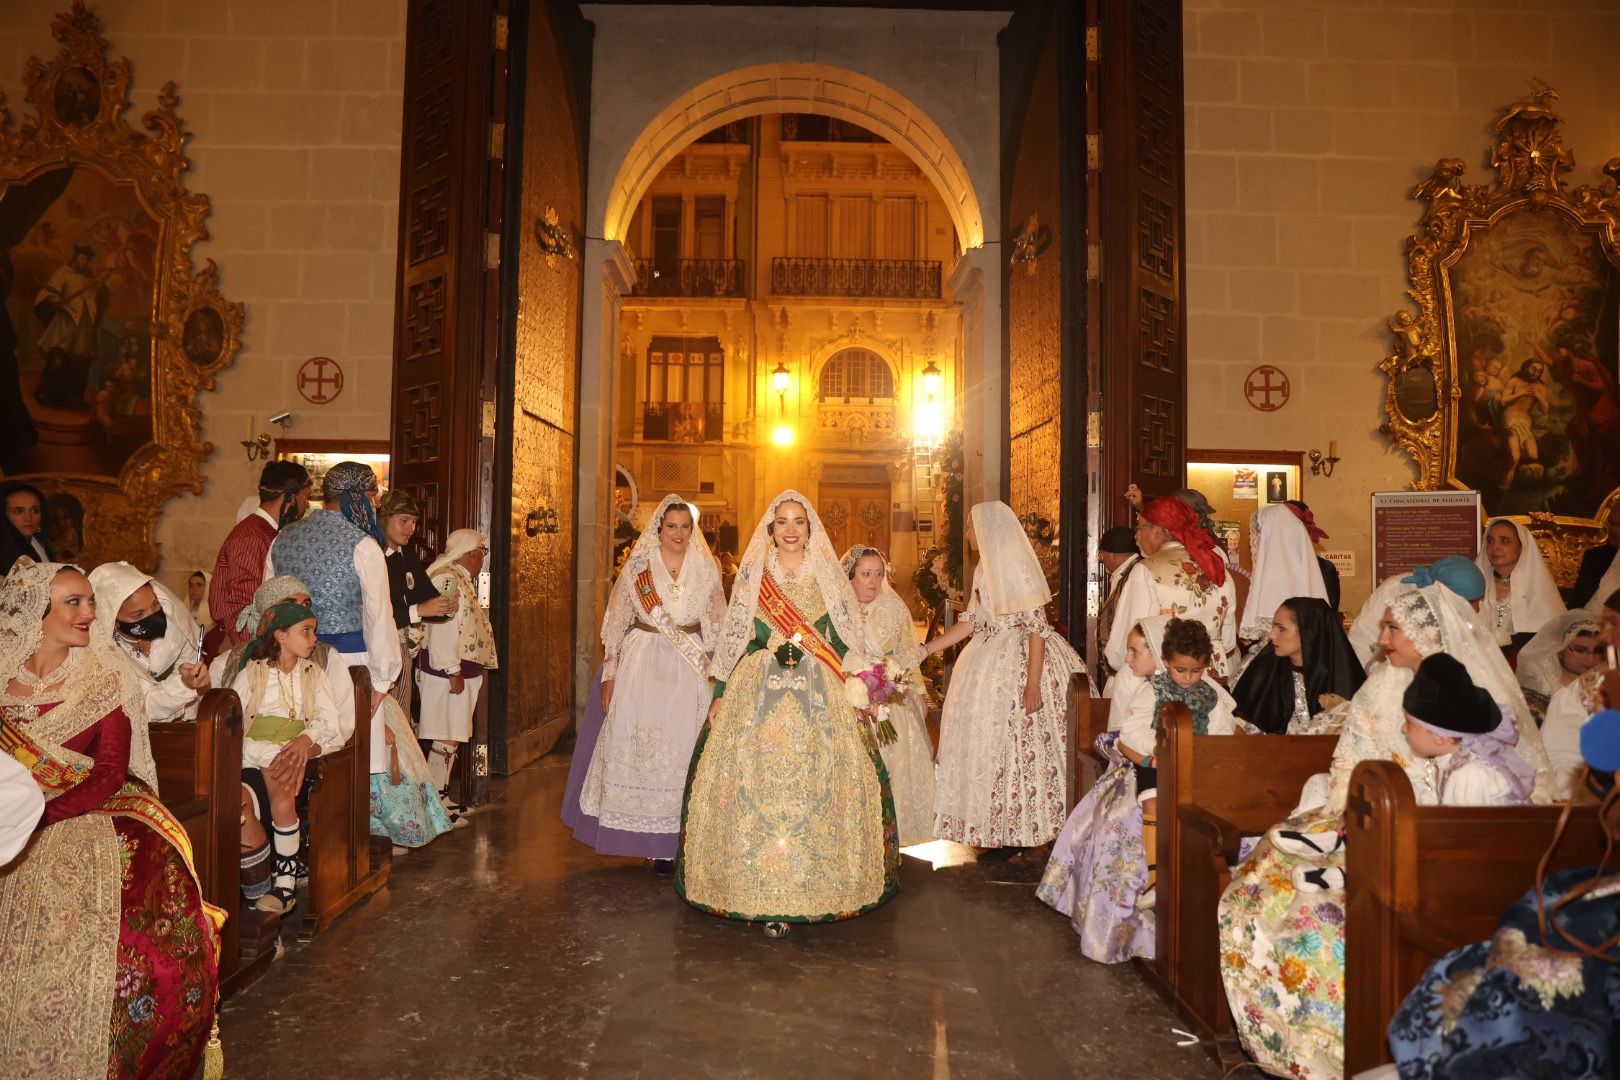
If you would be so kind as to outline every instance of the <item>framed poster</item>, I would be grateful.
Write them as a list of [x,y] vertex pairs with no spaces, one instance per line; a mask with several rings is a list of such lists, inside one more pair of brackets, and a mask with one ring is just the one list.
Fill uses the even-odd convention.
[[1420,564],[1427,564],[1447,555],[1462,555],[1471,559],[1477,557],[1481,533],[1481,499],[1478,491],[1407,492],[1376,492],[1371,496],[1372,518],[1372,545],[1375,585],[1395,573],[1403,574]]

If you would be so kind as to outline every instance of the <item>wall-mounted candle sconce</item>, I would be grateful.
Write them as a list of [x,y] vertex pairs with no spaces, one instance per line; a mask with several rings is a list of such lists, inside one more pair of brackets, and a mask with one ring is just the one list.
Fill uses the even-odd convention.
[[535,231],[536,239],[541,251],[545,255],[548,269],[555,266],[557,258],[574,259],[576,253],[567,231],[560,223],[555,207],[548,207],[544,215],[536,222]]
[[1311,461],[1310,471],[1312,475],[1319,475],[1325,477],[1331,477],[1336,464],[1341,460],[1337,453],[1337,440],[1330,440],[1327,454],[1323,455],[1320,450],[1314,449],[1308,452],[1307,457]]

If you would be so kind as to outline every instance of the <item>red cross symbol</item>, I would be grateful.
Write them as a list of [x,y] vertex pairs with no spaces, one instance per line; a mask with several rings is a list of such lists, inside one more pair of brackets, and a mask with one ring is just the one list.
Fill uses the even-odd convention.
[[330,357],[313,357],[300,366],[296,379],[297,389],[306,400],[313,404],[325,404],[338,397],[344,387],[344,374],[338,363]]
[[[1287,403],[1291,394],[1289,378],[1282,370],[1272,365],[1259,365],[1247,375],[1244,384],[1244,394],[1249,404],[1258,411],[1275,411]],[[1277,395],[1279,400],[1273,401],[1273,395]]]

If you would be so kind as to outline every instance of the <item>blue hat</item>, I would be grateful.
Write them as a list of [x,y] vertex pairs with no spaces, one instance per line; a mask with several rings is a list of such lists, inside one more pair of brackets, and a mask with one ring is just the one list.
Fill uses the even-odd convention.
[[1430,566],[1420,565],[1414,568],[1411,574],[1403,578],[1401,582],[1422,588],[1437,582],[1445,586],[1464,600],[1477,601],[1485,597],[1486,585],[1483,573],[1475,563],[1464,556],[1453,555],[1441,558]]
[[1594,770],[1604,772],[1620,772],[1620,710],[1606,709],[1590,717],[1580,730],[1580,747],[1583,760]]

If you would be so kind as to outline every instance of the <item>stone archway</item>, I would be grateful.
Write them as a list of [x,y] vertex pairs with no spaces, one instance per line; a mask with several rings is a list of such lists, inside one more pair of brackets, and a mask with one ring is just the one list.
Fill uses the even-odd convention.
[[[1003,391],[1000,330],[1002,283],[995,243],[999,238],[999,159],[967,117],[951,117],[964,138],[976,139],[975,168],[925,109],[889,85],[854,71],[824,63],[785,61],[741,67],[706,79],[677,93],[627,141],[625,127],[592,139],[592,152],[609,155],[591,169],[582,270],[585,276],[580,343],[576,613],[576,642],[592,642],[611,578],[609,532],[618,326],[622,300],[634,284],[634,270],[623,242],[637,206],[658,172],[697,137],[725,123],[768,113],[806,112],[848,121],[881,136],[909,156],[945,201],[963,253],[945,283],[962,312],[962,360],[968,379],[962,409],[973,450],[968,485],[975,499],[1000,497]],[[646,113],[639,93],[633,109],[621,98],[603,113],[593,113],[593,124],[602,124],[604,114],[622,117],[632,131]],[[582,644],[574,660],[579,702],[591,673],[591,648]],[[595,74],[598,84],[611,79],[600,67]]]
[[774,63],[739,69],[705,81],[668,104],[644,129],[622,162],[608,192],[601,234],[608,242],[622,240],[641,197],[662,168],[697,137],[725,123],[770,112],[816,113],[853,123],[881,136],[908,155],[945,199],[964,252],[980,247],[986,239],[984,215],[965,162],[944,133],[920,108],[897,91],[871,77],[829,65],[813,63]]

